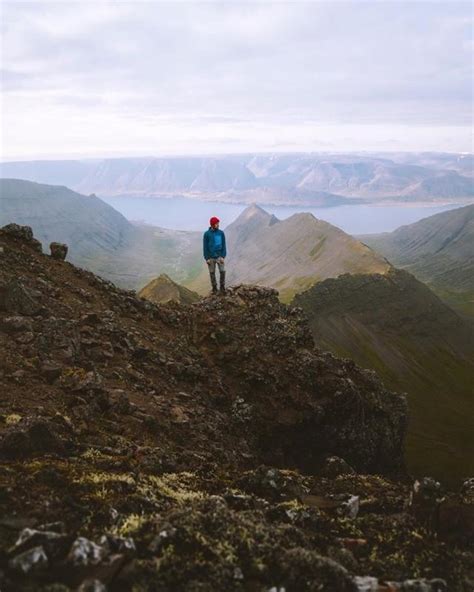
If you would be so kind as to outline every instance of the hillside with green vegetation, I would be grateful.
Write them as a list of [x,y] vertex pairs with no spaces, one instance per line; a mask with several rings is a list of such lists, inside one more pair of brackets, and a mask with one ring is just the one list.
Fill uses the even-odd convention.
[[387,275],[347,275],[321,282],[305,292],[296,296],[292,304],[303,308],[308,318],[315,341],[319,347],[352,359],[362,366],[376,371],[390,388],[407,392],[410,411],[410,419],[406,447],[409,466],[416,473],[425,472],[455,481],[472,474],[474,470],[474,334],[470,324],[449,308],[427,287],[406,271],[391,269]]
[[390,233],[367,235],[359,237],[365,243],[386,257],[395,265],[408,270],[419,279],[430,286],[440,297],[462,314],[474,317],[474,204],[437,214],[423,219],[413,224],[403,226]]

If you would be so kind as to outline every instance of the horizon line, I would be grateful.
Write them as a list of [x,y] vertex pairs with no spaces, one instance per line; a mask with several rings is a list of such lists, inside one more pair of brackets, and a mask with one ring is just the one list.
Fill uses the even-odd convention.
[[382,150],[287,150],[283,151],[277,150],[227,152],[184,153],[172,153],[133,155],[85,156],[29,157],[10,157],[0,159],[0,164],[19,162],[35,162],[40,161],[49,162],[53,161],[102,160],[125,159],[143,159],[150,158],[154,159],[165,158],[215,158],[233,156],[258,155],[272,155],[276,154],[285,155],[302,155],[321,154],[328,155],[397,154],[453,154],[467,156],[474,156],[474,151],[421,150],[394,150],[386,149]]

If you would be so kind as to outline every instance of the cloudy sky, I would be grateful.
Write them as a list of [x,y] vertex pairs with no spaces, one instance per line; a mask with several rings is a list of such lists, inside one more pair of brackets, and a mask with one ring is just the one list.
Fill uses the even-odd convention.
[[1,159],[11,159],[276,151],[422,150],[472,151],[473,95],[473,15],[471,2],[398,0],[309,2],[227,1],[212,2],[100,1],[25,2],[0,0],[2,91]]

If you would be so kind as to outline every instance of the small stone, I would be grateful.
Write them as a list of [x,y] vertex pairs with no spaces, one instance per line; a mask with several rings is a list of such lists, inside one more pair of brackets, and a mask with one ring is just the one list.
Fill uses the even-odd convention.
[[106,556],[108,551],[103,547],[98,545],[84,537],[79,537],[73,542],[67,560],[76,566],[98,565]]
[[474,504],[474,478],[469,478],[463,482],[461,489],[461,497],[463,502],[467,504]]
[[32,320],[23,316],[10,316],[2,319],[0,326],[1,329],[7,333],[32,332],[33,328]]
[[61,521],[58,521],[49,523],[42,524],[37,526],[37,530],[40,531],[47,531],[60,534],[65,534],[66,530],[65,523]]
[[342,503],[339,509],[346,516],[350,518],[356,518],[359,512],[360,500],[359,496],[351,495],[347,500]]
[[110,535],[103,535],[100,540],[100,545],[110,550],[110,552],[123,554],[125,556],[133,557],[136,552],[136,546],[134,540],[130,537],[117,537]]
[[41,367],[41,373],[45,379],[48,384],[51,384],[61,376],[62,372],[62,368],[59,366],[50,362],[45,362]]
[[414,482],[409,502],[410,509],[418,521],[431,531],[438,529],[438,517],[440,505],[445,499],[439,482],[430,477],[426,477]]
[[25,287],[22,281],[15,279],[6,284],[0,284],[0,310],[12,313],[16,313],[22,315],[32,316],[38,313],[41,309],[41,304],[37,302],[36,295],[33,291]]
[[337,456],[327,456],[324,460],[321,468],[318,472],[319,476],[330,478],[335,478],[340,475],[349,474],[354,474],[355,470],[343,459]]
[[21,572],[25,574],[43,569],[48,566],[48,558],[44,549],[42,546],[36,546],[18,555],[10,560],[9,564],[12,569]]
[[107,587],[100,580],[96,579],[88,579],[82,582],[77,591],[78,592],[107,592]]
[[43,453],[64,453],[66,448],[65,444],[59,434],[57,424],[44,419],[36,419],[29,423],[20,422],[19,424],[13,426],[5,433],[3,438],[0,443],[0,453],[7,458],[22,458]]
[[355,576],[354,581],[356,588],[358,592],[378,592],[379,588],[378,579],[374,577],[368,576]]
[[83,315],[80,320],[81,324],[92,325],[96,325],[98,324],[102,321],[97,313],[88,313],[84,315]]
[[37,546],[45,542],[59,539],[62,535],[56,532],[52,531],[28,528],[24,528],[21,532],[14,546],[13,551],[20,549],[25,549],[29,547]]

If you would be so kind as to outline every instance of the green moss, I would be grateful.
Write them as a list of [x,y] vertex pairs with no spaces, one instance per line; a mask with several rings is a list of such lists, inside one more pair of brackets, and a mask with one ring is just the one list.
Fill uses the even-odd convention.
[[99,472],[91,472],[83,474],[75,479],[74,479],[73,483],[90,484],[94,484],[101,485],[112,482],[119,482],[126,483],[130,485],[135,485],[136,483],[135,479],[129,474],[124,473],[124,474],[111,473]]
[[5,424],[10,425],[16,424],[17,423],[21,421],[22,417],[22,416],[18,414],[13,413],[3,416],[3,420]]
[[316,244],[314,248],[310,251],[309,255],[314,259],[316,259],[318,255],[321,251],[326,241],[327,236],[323,236]]
[[119,525],[114,526],[111,530],[111,533],[117,536],[126,537],[133,537],[137,535],[150,518],[144,514],[138,515],[140,514],[130,514],[121,520]]

